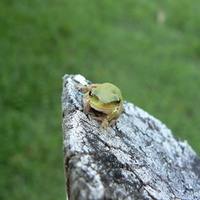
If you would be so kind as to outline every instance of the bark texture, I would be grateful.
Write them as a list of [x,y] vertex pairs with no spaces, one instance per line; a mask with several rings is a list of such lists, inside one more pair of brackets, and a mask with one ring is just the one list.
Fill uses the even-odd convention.
[[64,75],[63,80],[62,107],[63,117],[63,140],[64,158],[66,174],[66,179],[67,195],[69,200],[98,200],[102,199],[117,200],[135,200],[189,200],[200,199],[200,160],[197,155],[188,144],[186,141],[180,141],[172,135],[171,131],[161,122],[141,109],[128,102],[124,102],[124,111],[117,121],[115,127],[109,128],[111,135],[105,130],[99,133],[100,122],[91,118],[91,115],[86,116],[83,112],[82,101],[82,93],[80,88],[75,88],[73,84],[82,84],[87,85],[92,83],[80,75]]

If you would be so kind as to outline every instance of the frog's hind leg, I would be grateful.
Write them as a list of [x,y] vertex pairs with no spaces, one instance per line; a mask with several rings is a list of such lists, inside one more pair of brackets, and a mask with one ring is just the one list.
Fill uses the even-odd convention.
[[73,86],[75,87],[79,87],[83,89],[83,93],[85,93],[92,90],[92,89],[97,87],[97,86],[101,84],[92,84],[88,86],[86,86],[81,84],[77,84]]

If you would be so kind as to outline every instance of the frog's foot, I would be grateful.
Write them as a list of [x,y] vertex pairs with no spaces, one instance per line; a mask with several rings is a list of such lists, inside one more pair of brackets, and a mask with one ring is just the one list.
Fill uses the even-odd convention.
[[101,126],[100,124],[99,131],[101,132],[103,128],[107,130],[108,133],[112,133],[108,130],[109,125],[110,126],[106,118],[99,117],[93,116],[92,117],[92,118],[97,120],[102,121]]
[[102,128],[106,129],[108,133],[112,133],[108,130],[108,127],[109,125],[107,120],[105,119],[104,119],[101,124],[99,128],[100,133],[102,129]]
[[109,126],[114,126],[116,121],[116,120],[113,119],[113,121],[112,119],[108,125]]
[[73,86],[75,87],[79,87],[83,89],[83,93],[85,93],[89,91],[88,88],[88,86],[85,86],[81,84],[77,84]]
[[99,84],[92,84],[88,86],[86,86],[81,84],[77,84],[73,86],[76,87],[81,87],[83,89],[83,93],[85,93],[92,90],[92,89],[97,87]]

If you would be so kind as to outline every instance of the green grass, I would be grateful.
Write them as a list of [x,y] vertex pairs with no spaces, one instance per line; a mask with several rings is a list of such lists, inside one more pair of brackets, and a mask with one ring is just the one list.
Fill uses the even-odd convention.
[[[17,1],[11,0],[1,0],[0,5],[0,90],[1,94],[0,105],[1,118],[0,123],[0,143],[1,147],[0,166],[1,173],[0,186],[0,199],[8,200],[65,199],[65,185],[62,154],[61,105],[62,75],[67,74],[82,74],[88,79],[96,83],[110,82],[115,84],[122,90],[124,99],[131,102],[145,110],[166,124],[178,136],[183,140],[187,140],[200,156],[200,136],[199,132],[200,126],[200,66],[200,48],[199,29],[198,25],[200,20],[200,2],[196,0],[191,2],[184,0],[180,2],[169,0],[164,2],[143,0],[132,1],[126,0],[119,2],[112,0],[91,1],[81,0],[74,1],[54,0]],[[162,25],[157,22],[157,14],[162,11],[167,18]]]

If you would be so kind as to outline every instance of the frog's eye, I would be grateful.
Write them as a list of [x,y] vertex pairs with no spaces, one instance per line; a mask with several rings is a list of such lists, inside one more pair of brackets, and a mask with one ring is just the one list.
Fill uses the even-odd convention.
[[93,91],[89,91],[89,96],[91,97],[95,95],[91,92]]
[[120,99],[116,100],[117,103],[120,104],[121,100],[122,99]]

